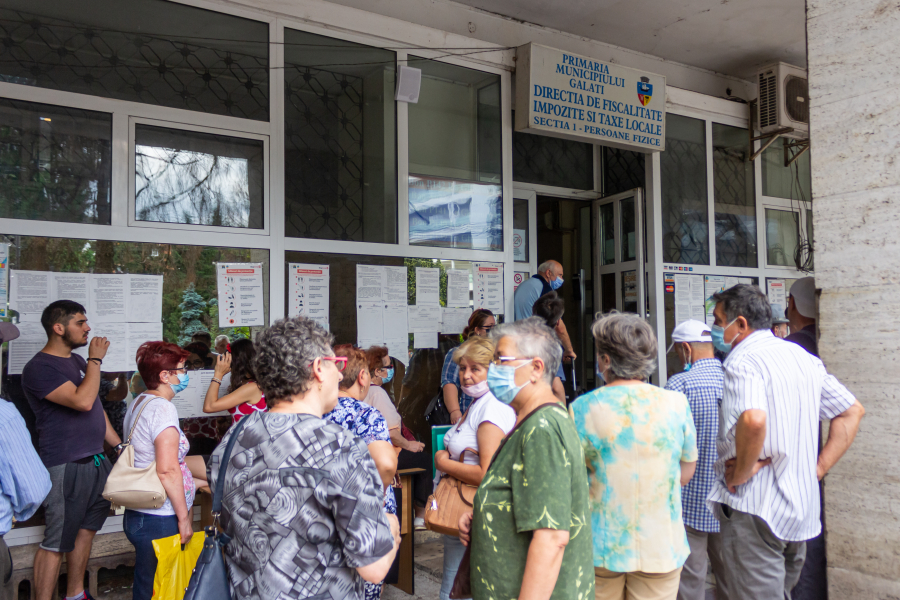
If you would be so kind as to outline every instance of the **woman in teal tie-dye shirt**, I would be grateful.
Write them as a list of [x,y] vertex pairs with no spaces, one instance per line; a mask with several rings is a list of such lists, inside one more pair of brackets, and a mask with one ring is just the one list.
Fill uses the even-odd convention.
[[683,394],[664,390],[645,382],[656,363],[657,343],[651,327],[637,315],[613,313],[597,319],[592,329],[596,344],[598,365],[608,385],[576,399],[570,410],[583,446],[588,470],[593,538],[596,596],[598,600],[625,598],[628,589],[650,591],[653,598],[675,600],[678,591],[681,568],[690,552],[682,518],[681,487],[691,479],[697,459],[696,434],[687,399]]

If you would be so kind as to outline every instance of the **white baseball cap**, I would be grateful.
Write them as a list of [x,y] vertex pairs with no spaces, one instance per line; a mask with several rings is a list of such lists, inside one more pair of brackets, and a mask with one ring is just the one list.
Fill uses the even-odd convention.
[[696,320],[687,320],[676,326],[672,333],[672,343],[667,350],[667,353],[671,352],[675,344],[684,342],[689,343],[712,343],[711,328],[704,323]]
[[813,277],[804,277],[794,282],[790,289],[789,293],[794,299],[795,306],[800,315],[809,318],[816,318],[815,283]]

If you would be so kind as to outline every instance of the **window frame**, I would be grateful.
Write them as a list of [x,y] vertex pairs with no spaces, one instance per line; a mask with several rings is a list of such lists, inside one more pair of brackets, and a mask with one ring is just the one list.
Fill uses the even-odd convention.
[[[247,235],[268,236],[271,223],[271,214],[269,196],[270,192],[268,183],[270,179],[270,137],[266,135],[158,120],[139,117],[130,117],[128,124],[129,172],[128,227],[198,231],[207,231],[226,234],[240,232]],[[136,125],[144,125],[187,132],[196,132],[242,139],[263,141],[263,228],[257,229],[246,227],[232,227],[137,220],[136,215]]]

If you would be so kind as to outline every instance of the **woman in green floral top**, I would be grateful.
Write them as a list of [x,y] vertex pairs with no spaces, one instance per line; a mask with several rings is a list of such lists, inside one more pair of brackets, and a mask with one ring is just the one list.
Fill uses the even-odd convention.
[[589,516],[588,486],[584,455],[573,423],[552,392],[551,383],[560,363],[562,351],[555,335],[540,318],[532,318],[495,327],[492,337],[497,341],[495,360],[489,367],[488,384],[495,397],[514,408],[517,418],[516,425],[496,454],[475,496],[474,513],[463,516],[460,522],[461,540],[471,544],[471,587],[474,600],[548,600],[594,600],[594,588],[591,527]]

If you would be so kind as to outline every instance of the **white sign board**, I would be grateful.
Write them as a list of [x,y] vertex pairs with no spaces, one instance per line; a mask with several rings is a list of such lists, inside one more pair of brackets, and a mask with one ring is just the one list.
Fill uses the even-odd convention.
[[641,152],[656,152],[665,150],[665,112],[666,90],[665,77],[647,72],[603,62],[544,46],[529,43],[517,49],[515,130],[546,135]]
[[252,326],[264,326],[264,301],[262,267],[262,263],[217,263],[217,284],[220,328]]

